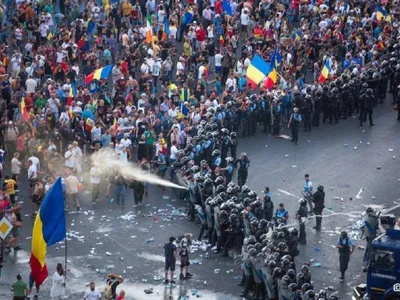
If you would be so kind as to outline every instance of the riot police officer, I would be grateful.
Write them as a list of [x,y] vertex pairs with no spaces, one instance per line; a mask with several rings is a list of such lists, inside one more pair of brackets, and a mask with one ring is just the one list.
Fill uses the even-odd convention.
[[231,132],[230,137],[230,144],[229,144],[231,156],[232,157],[236,160],[237,148],[238,143],[237,140],[237,136],[236,132]]
[[370,126],[374,126],[373,120],[372,119],[373,107],[374,97],[373,90],[369,87],[366,91],[366,93],[361,95],[360,100],[361,107],[360,112],[360,126],[362,126],[364,121],[365,123],[367,120],[367,115],[368,113],[369,123],[370,121]]
[[264,96],[261,101],[260,104],[260,111],[261,121],[263,125],[263,133],[270,133],[271,127],[271,110],[270,103],[267,97],[268,96]]
[[306,95],[304,98],[304,102],[302,110],[302,114],[304,118],[304,131],[311,131],[312,119],[313,109],[312,96],[310,95]]
[[316,91],[314,99],[314,109],[312,121],[312,125],[318,127],[320,122],[320,118],[322,102],[323,95],[321,90],[320,89]]
[[325,207],[324,205],[325,195],[324,188],[321,184],[317,187],[317,191],[313,194],[312,199],[312,200],[314,204],[314,213],[316,217],[316,225],[314,228],[315,230],[320,231],[321,229],[322,216],[322,212]]
[[247,154],[243,152],[240,157],[240,158],[236,160],[235,165],[235,166],[239,165],[238,170],[238,185],[241,187],[246,183],[248,175],[248,169],[250,164],[250,160],[248,159]]
[[347,271],[349,260],[350,262],[350,257],[353,252],[355,248],[355,245],[353,241],[349,238],[347,233],[346,231],[342,231],[336,245],[339,251],[339,259],[341,276],[340,278],[340,282],[344,282],[343,281],[346,269]]
[[307,200],[303,198],[300,201],[300,206],[296,214],[296,216],[299,222],[299,243],[302,244],[306,244],[306,240],[305,223],[308,216],[307,205]]

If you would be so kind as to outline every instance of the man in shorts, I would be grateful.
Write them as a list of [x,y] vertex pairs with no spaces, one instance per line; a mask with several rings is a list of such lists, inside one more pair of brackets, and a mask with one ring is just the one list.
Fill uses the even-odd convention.
[[37,284],[34,280],[32,273],[30,273],[29,278],[29,288],[27,294],[27,295],[29,298],[33,290],[33,286],[35,283],[36,291],[36,292],[33,298],[34,299],[38,299],[39,295],[38,296],[40,289],[40,285]]
[[179,254],[181,259],[181,266],[180,264],[181,271],[180,276],[180,280],[190,279],[193,275],[188,272],[188,268],[190,264],[189,255],[190,251],[191,239],[191,235],[190,233],[186,233],[184,238],[181,240],[180,245],[180,250]]
[[[169,242],[164,245],[165,261],[165,279],[164,283],[166,284],[170,283],[175,285],[175,281],[173,279],[175,269],[176,265],[177,248],[174,243],[176,239],[175,237],[169,237]],[[170,271],[170,282],[168,279],[168,271]]]

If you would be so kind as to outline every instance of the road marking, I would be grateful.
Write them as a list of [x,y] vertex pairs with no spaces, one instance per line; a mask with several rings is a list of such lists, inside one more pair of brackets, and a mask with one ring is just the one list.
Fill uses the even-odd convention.
[[160,262],[164,262],[165,261],[165,257],[160,255],[155,255],[147,252],[144,252],[137,254],[138,257],[146,259],[152,261]]
[[278,191],[289,196],[290,196],[294,197],[298,199],[302,197],[300,197],[295,195],[287,191],[280,189],[278,189]]
[[354,197],[357,199],[361,199],[362,198],[361,193],[363,192],[364,188],[360,188],[360,189],[356,196]]

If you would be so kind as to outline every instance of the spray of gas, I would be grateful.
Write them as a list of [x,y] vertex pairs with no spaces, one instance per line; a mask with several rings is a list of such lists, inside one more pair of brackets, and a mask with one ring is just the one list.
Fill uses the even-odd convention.
[[144,171],[139,167],[136,166],[132,163],[120,160],[118,156],[113,151],[109,150],[102,150],[93,154],[91,157],[92,162],[97,164],[100,170],[103,175],[108,175],[113,172],[121,174],[126,180],[135,180],[152,184],[168,187],[182,189],[187,189],[187,188],[163,179],[149,172]]

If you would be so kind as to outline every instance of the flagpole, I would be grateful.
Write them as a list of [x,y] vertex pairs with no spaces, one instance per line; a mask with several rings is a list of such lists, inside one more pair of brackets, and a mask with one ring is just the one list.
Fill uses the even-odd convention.
[[65,272],[64,273],[65,279],[65,283],[66,285],[67,275],[67,247],[68,249],[67,244],[68,244],[67,241],[67,237],[66,235],[65,242],[65,255],[64,268]]

